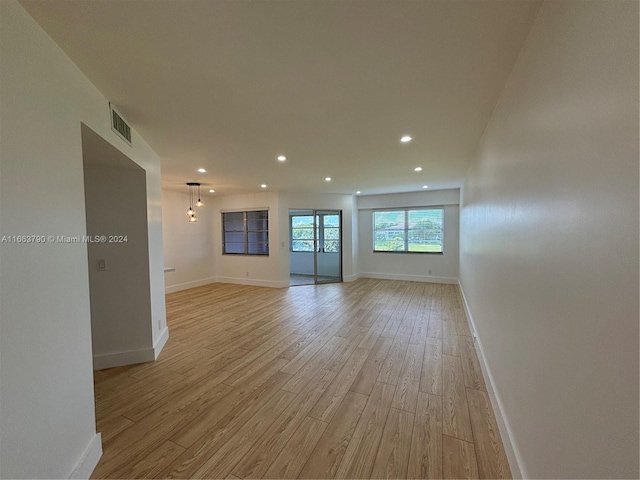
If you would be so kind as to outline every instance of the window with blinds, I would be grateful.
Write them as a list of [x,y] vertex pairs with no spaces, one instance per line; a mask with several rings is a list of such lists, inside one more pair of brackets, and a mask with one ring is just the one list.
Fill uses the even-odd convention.
[[373,212],[373,252],[435,253],[443,253],[444,221],[444,208],[439,208],[417,209],[383,210]]
[[258,211],[234,212],[228,212],[222,213],[223,235],[223,254],[260,255],[269,255],[268,226],[268,210],[256,210]]

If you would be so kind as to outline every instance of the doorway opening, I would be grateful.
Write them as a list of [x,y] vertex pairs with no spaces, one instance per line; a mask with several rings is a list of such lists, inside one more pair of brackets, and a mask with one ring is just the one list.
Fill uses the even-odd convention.
[[85,204],[87,236],[94,241],[87,242],[89,288],[90,292],[91,326],[94,370],[154,360],[150,286],[146,175],[146,171],[83,123],[81,127],[83,158]]
[[342,212],[338,210],[301,210],[293,209],[289,211],[290,249],[290,286],[342,282]]

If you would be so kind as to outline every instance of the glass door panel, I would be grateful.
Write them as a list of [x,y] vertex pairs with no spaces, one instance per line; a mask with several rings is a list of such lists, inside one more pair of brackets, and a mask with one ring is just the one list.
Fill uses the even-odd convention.
[[315,283],[325,283],[338,282],[342,281],[341,229],[341,212],[338,210],[316,210],[314,213],[314,244]]

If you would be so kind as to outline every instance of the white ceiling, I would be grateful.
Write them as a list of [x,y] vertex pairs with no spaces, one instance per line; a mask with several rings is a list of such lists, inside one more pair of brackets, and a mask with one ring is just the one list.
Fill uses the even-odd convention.
[[[263,182],[272,190],[373,194],[421,190],[425,183],[431,189],[458,188],[541,3],[537,0],[351,1],[288,1],[22,0],[22,5],[103,93],[162,158],[163,187],[183,190],[186,181],[201,181],[221,195],[259,191]],[[408,132],[415,141],[401,145],[399,137]],[[280,153],[289,159],[282,164],[275,160]],[[195,173],[198,166],[208,169],[206,174]]]

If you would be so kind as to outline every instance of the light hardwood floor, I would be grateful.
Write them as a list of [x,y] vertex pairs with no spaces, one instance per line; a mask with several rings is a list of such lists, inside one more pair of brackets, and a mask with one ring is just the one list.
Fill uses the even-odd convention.
[[167,311],[170,339],[156,362],[95,372],[97,430],[102,433],[104,453],[93,478],[510,478],[510,472],[457,287],[452,285],[367,279],[356,282],[280,289],[221,284],[213,284],[167,295]]

